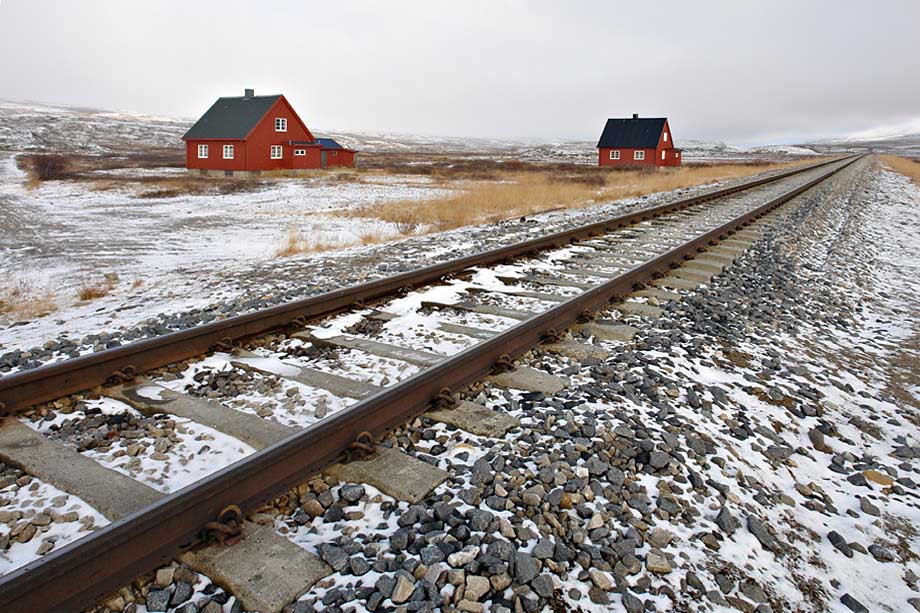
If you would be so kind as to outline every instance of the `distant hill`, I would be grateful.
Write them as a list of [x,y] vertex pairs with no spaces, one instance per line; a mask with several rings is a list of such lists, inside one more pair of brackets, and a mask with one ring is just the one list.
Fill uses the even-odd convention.
[[[170,150],[181,156],[182,148],[181,137],[194,122],[193,118],[175,118],[84,108],[0,100],[0,150],[35,152],[55,152],[123,156],[149,149]],[[352,132],[315,129],[316,136],[334,138],[344,145],[366,153],[402,153],[449,154],[465,156],[487,155],[492,158],[541,162],[563,162],[595,165],[597,158],[596,142],[560,139],[500,139],[429,136],[382,132]],[[770,159],[782,160],[805,155],[815,155],[815,149],[784,145],[743,148],[716,141],[677,139],[677,145],[682,148],[687,161]]]
[[834,140],[821,141],[810,144],[804,145],[822,153],[863,152],[882,153],[900,155],[911,157],[920,157],[920,132],[910,134],[898,134],[868,138],[853,137]]

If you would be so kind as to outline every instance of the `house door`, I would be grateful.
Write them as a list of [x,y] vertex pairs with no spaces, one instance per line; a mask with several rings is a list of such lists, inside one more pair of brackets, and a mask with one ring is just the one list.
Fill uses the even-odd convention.
[[321,150],[321,168],[326,168],[327,166],[327,151],[323,150],[322,152]]

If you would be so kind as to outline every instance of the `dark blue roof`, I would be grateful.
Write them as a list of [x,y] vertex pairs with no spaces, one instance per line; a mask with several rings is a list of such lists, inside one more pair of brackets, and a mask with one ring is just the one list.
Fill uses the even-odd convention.
[[343,149],[343,147],[333,139],[329,138],[317,138],[316,142],[326,149]]
[[635,118],[609,118],[597,145],[598,148],[622,147],[627,148],[656,148],[662,133],[667,118]]

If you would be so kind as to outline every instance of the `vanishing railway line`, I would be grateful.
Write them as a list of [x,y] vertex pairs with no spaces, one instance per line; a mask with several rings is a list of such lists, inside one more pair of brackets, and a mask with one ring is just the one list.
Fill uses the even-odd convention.
[[[565,331],[654,279],[686,263],[719,241],[853,163],[857,158],[828,161],[691,198],[608,219],[590,225],[288,304],[0,378],[0,407],[7,416],[25,412],[39,404],[106,384],[100,391],[148,412],[175,412],[250,443],[258,451],[176,493],[157,497],[90,535],[0,578],[0,610],[75,610],[88,606],[140,575],[200,543],[205,530],[237,536],[245,514],[343,457],[371,449],[373,440],[433,406],[450,410],[463,387],[498,371],[515,371],[522,378],[505,385],[521,389],[541,374],[515,367],[512,359],[542,344],[559,353],[586,351],[585,345],[564,337]],[[253,416],[223,421],[232,411],[214,402],[174,393],[158,400],[141,389],[157,385],[156,380],[133,381],[139,374],[215,351],[233,365],[290,379],[355,402],[325,416],[317,413],[294,428]],[[324,367],[297,354],[303,345],[365,354],[410,365],[407,378],[387,386]],[[710,276],[727,262],[714,257],[689,265],[682,282],[637,292],[636,299],[618,304],[622,314],[655,311],[655,303]],[[247,340],[282,330],[286,340],[273,353],[257,346],[253,352],[240,348]],[[621,322],[595,322],[589,331],[613,335],[624,332]],[[349,334],[357,322],[365,322],[377,334]],[[439,335],[450,340],[449,349],[430,341]],[[416,330],[424,329],[428,336],[412,339]]]

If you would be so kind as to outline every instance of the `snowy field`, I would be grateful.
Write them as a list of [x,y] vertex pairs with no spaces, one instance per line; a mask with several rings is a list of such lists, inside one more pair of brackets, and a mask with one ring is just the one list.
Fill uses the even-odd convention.
[[[48,315],[38,318],[0,312],[0,357],[14,350],[29,352],[69,340],[91,350],[114,344],[108,333],[157,320],[157,324],[133,338],[158,334],[207,319],[199,317],[161,327],[162,317],[183,318],[185,314],[207,309],[211,318],[281,300],[279,292],[293,298],[304,296],[307,288],[346,284],[340,273],[348,270],[347,283],[366,279],[368,264],[383,273],[398,271],[406,260],[417,266],[436,258],[490,246],[510,228],[492,227],[489,244],[475,238],[479,230],[461,230],[444,239],[428,240],[392,259],[390,251],[359,246],[363,243],[405,238],[396,224],[349,215],[349,211],[381,202],[423,199],[447,192],[425,175],[326,173],[308,178],[264,180],[255,188],[228,194],[148,197],[159,185],[137,181],[152,178],[184,178],[183,168],[151,166],[145,152],[157,159],[182,158],[176,146],[189,121],[175,119],[0,101],[0,294],[16,290],[46,299]],[[337,139],[364,152],[444,154],[454,152],[463,159],[593,162],[595,151],[589,142],[439,138],[386,134],[333,134]],[[48,151],[69,153],[105,164],[129,166],[82,171],[82,179],[31,183],[17,164],[17,155]],[[276,257],[294,227],[308,244],[350,247],[325,258],[308,254],[286,259]],[[518,240],[539,229],[614,211],[617,207],[602,207],[575,215],[547,214],[533,218],[537,225],[522,225]],[[100,285],[106,295],[81,301],[80,291]],[[745,157],[743,150],[716,145],[721,155]],[[230,311],[220,306],[234,301]]]
[[[234,268],[243,270],[257,262],[272,261],[294,227],[309,241],[329,245],[355,245],[370,236],[373,240],[399,238],[395,225],[373,219],[342,216],[345,211],[375,203],[437,196],[445,191],[431,187],[426,177],[382,177],[377,181],[370,177],[359,182],[336,182],[323,178],[305,179],[278,179],[255,191],[215,196],[199,195],[162,198],[139,198],[125,189],[93,191],[82,181],[47,181],[34,188],[27,187],[25,175],[17,168],[13,154],[0,153],[0,254],[0,276],[6,284],[27,286],[32,293],[51,293],[58,309],[46,319],[71,320],[70,333],[83,333],[99,329],[111,316],[112,308],[120,309],[128,322],[152,315],[146,307],[191,309],[214,299],[212,281]],[[108,297],[82,303],[77,296],[80,287],[104,282],[106,275],[119,277]],[[24,346],[43,342],[47,326],[36,326],[36,335],[14,334]],[[16,321],[0,314],[0,328]],[[136,174],[143,171],[133,169],[121,174]],[[182,303],[170,307],[173,297]]]

